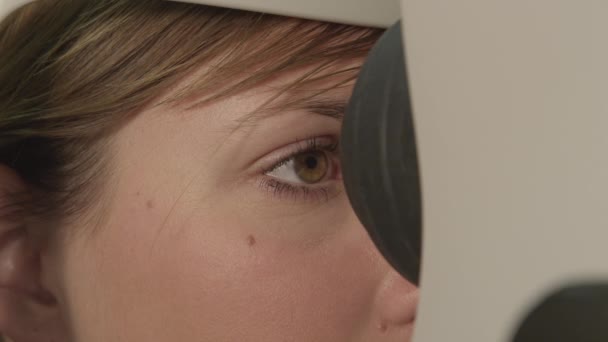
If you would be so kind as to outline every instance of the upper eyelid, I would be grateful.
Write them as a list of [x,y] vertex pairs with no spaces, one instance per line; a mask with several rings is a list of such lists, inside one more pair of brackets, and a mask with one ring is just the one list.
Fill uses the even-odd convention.
[[[337,139],[326,136],[324,137],[314,137],[303,140],[299,140],[285,148],[293,148],[289,151],[273,157],[273,161],[263,169],[264,174],[271,172],[284,164],[292,158],[299,154],[315,150],[325,150],[331,152],[335,152],[338,148],[338,143]],[[320,139],[327,139],[327,141],[333,140],[330,142],[323,143],[319,142]]]

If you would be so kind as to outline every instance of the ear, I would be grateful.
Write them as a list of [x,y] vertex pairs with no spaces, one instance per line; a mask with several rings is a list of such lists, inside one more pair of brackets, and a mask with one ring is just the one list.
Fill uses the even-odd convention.
[[27,213],[20,211],[14,195],[21,193],[27,193],[27,187],[16,173],[7,167],[0,164],[0,335],[4,335],[14,342],[65,341],[59,307],[54,295],[43,286],[41,279],[41,256],[40,243],[35,243],[27,223]]

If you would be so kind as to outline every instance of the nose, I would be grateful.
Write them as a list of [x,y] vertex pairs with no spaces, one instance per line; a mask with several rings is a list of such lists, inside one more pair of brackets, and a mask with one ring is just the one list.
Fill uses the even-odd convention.
[[377,326],[382,333],[391,330],[401,330],[406,327],[411,328],[415,320],[417,307],[419,299],[419,291],[417,287],[405,279],[387,264],[388,270],[379,287],[376,296],[375,304],[377,315]]
[[376,284],[371,314],[371,327],[375,332],[370,331],[375,341],[410,341],[419,301],[419,291],[418,287],[401,276],[386,260],[374,244],[364,227],[350,207],[350,221],[365,245],[365,250],[369,251],[369,255],[373,261],[373,266],[375,270]]

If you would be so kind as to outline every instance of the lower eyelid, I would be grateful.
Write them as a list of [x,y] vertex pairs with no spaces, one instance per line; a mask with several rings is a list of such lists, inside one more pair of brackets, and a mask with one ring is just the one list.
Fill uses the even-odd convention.
[[268,192],[277,199],[287,199],[297,201],[311,201],[326,202],[341,192],[336,184],[328,184],[325,186],[305,186],[285,183],[271,177],[266,176],[258,183],[261,189]]

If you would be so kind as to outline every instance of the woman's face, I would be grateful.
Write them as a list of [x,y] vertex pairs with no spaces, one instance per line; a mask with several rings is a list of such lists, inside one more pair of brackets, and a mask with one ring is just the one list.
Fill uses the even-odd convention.
[[203,107],[188,109],[184,106],[168,105],[150,106],[117,132],[108,151],[111,157],[109,181],[104,190],[103,223],[92,232],[72,235],[49,252],[57,255],[55,268],[60,270],[60,303],[65,306],[68,326],[75,341],[329,341],[409,341],[417,300],[417,289],[394,272],[377,251],[350,206],[341,181],[337,150],[341,121],[333,110],[346,102],[351,86],[332,90],[299,109],[284,110],[270,115],[251,116],[251,112],[278,92],[277,86],[292,79],[297,75],[284,75],[270,83]]

